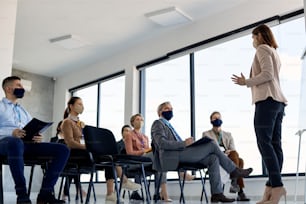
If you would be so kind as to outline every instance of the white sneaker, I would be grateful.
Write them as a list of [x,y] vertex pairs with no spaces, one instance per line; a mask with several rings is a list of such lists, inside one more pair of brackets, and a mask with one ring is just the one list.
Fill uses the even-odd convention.
[[115,192],[111,193],[113,194],[107,195],[106,194],[105,200],[107,201],[111,201],[116,202],[117,201],[117,197]]
[[[117,202],[117,199],[116,192],[114,192],[110,195],[106,195],[105,200],[105,204],[112,204]],[[120,199],[120,204],[124,204],[125,203],[121,200]]]
[[130,191],[135,191],[141,189],[141,185],[130,181],[131,180],[128,180],[122,184],[122,188]]

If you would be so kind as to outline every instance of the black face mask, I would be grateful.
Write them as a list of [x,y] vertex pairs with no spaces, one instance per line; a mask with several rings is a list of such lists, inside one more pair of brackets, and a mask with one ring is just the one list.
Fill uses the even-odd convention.
[[169,119],[170,121],[173,116],[173,111],[164,111],[163,113],[162,111],[162,116],[167,120],[169,121]]
[[220,127],[222,124],[222,120],[220,119],[216,119],[212,121],[211,120],[211,124],[215,127]]
[[13,94],[18,98],[23,98],[25,91],[25,89],[23,88],[15,88]]

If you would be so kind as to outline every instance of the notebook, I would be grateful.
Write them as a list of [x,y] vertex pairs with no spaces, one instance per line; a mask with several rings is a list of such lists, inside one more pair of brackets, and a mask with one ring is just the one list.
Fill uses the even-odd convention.
[[36,118],[34,118],[22,129],[26,131],[26,136],[22,139],[25,141],[32,141],[33,137],[39,134],[44,132],[47,129],[54,123],[52,122],[45,122],[40,120]]

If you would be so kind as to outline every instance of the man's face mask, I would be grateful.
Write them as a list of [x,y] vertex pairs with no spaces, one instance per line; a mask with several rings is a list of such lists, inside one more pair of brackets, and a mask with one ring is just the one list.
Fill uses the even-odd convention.
[[164,111],[163,113],[162,111],[162,116],[167,120],[169,121],[169,119],[170,121],[173,116],[173,111]]
[[23,98],[24,97],[25,89],[23,88],[15,88],[13,94],[18,98]]
[[222,120],[220,119],[216,119],[212,121],[211,120],[211,124],[215,127],[220,127],[222,124]]

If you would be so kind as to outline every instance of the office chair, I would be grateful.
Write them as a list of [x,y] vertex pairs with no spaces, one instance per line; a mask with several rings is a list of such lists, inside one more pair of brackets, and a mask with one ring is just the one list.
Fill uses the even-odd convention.
[[[112,167],[113,174],[115,182],[115,189],[117,197],[117,203],[120,204],[120,194],[122,182],[120,182],[120,186],[118,187],[116,168],[117,165],[122,166],[123,170],[130,166],[137,166],[141,169],[142,175],[145,185],[144,185],[146,193],[146,200],[149,204],[150,201],[149,196],[149,192],[145,177],[146,175],[144,166],[152,164],[152,162],[150,158],[143,157],[139,156],[125,155],[118,154],[117,144],[115,138],[113,134],[109,129],[99,128],[91,126],[86,126],[83,130],[84,137],[87,150],[91,153],[95,162],[96,170],[99,170],[100,167],[104,167],[108,166]],[[89,200],[91,186],[89,186],[89,190],[87,195],[86,204]],[[90,180],[91,183],[93,178],[92,174]]]

